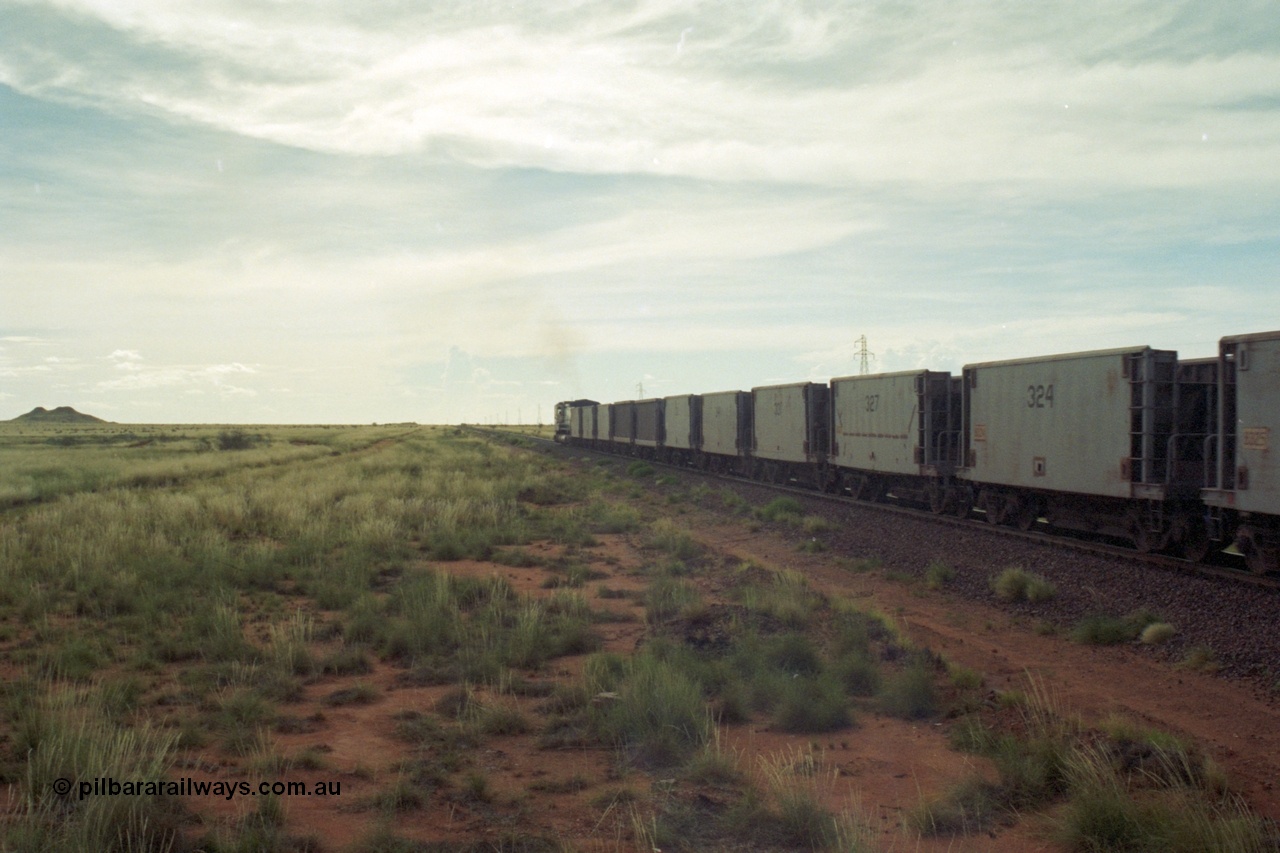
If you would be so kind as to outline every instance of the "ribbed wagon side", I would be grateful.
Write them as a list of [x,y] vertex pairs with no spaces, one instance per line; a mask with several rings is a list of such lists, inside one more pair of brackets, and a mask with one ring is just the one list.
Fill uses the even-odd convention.
[[1219,346],[1219,369],[1220,373],[1218,423],[1211,478],[1203,494],[1224,539],[1232,538],[1254,572],[1280,571],[1280,331],[1223,337]]

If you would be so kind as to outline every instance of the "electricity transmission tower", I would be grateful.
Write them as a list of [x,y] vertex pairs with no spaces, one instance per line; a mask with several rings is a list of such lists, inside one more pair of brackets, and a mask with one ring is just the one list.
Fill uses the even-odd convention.
[[868,351],[867,346],[867,340],[865,334],[856,339],[855,343],[859,345],[857,352],[860,358],[860,375],[866,375],[869,371],[869,358],[874,360],[875,354]]

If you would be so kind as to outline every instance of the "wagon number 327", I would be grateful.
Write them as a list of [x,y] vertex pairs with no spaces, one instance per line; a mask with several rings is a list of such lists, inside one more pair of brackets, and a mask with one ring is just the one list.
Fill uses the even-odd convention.
[[1029,385],[1027,391],[1027,406],[1030,408],[1053,408],[1054,388],[1053,384],[1048,385]]

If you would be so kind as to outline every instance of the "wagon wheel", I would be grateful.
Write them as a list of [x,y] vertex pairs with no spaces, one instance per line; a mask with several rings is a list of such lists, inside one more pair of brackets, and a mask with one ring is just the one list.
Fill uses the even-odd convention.
[[1197,516],[1188,516],[1181,525],[1179,540],[1179,551],[1185,559],[1197,563],[1202,562],[1207,556],[1210,550],[1211,544],[1207,529],[1202,519]]
[[856,500],[875,502],[879,500],[882,494],[882,488],[877,478],[867,475],[860,475],[851,483],[853,496]]
[[1033,499],[1022,498],[1018,500],[1012,511],[1012,521],[1020,531],[1028,531],[1035,525],[1039,515],[1037,502]]
[[1003,522],[1006,514],[1006,502],[1002,495],[987,493],[983,493],[980,498],[980,507],[984,512],[986,522],[993,525],[998,525]]
[[1273,550],[1256,549],[1246,556],[1246,564],[1250,571],[1256,575],[1264,575],[1270,572],[1280,570],[1280,553]]
[[963,519],[967,519],[973,507],[972,497],[968,489],[957,489],[954,493],[954,501],[951,506],[952,513],[956,518]]
[[1141,553],[1153,553],[1164,547],[1167,537],[1164,533],[1150,530],[1139,515],[1130,525],[1130,535],[1134,543],[1135,549]]
[[1242,526],[1238,532],[1235,544],[1238,550],[1244,555],[1248,569],[1256,575],[1263,575],[1269,572],[1280,570],[1280,551],[1273,547],[1267,548],[1259,539],[1249,527]]
[[939,515],[943,514],[948,508],[947,489],[935,484],[930,486],[928,491],[929,505],[932,512]]

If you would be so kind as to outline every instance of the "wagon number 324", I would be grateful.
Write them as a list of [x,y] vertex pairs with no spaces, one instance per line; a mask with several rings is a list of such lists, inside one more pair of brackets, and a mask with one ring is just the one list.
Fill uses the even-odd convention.
[[1048,385],[1029,385],[1027,391],[1027,406],[1030,408],[1053,408],[1054,388],[1053,384]]

